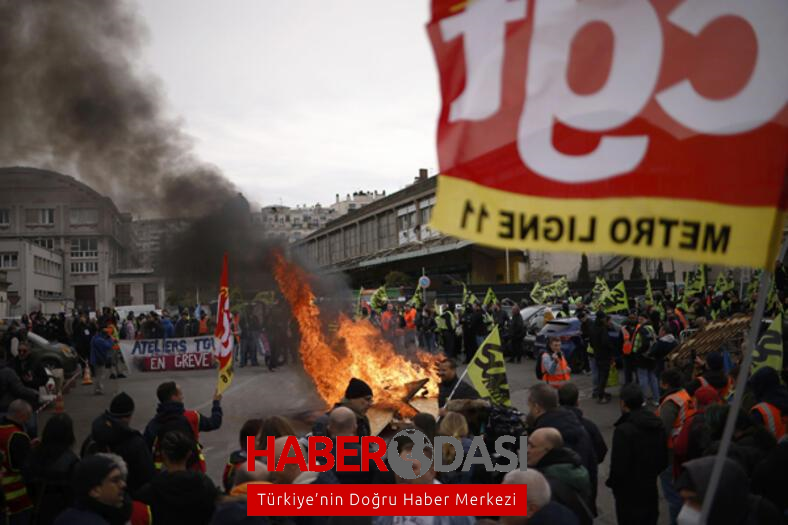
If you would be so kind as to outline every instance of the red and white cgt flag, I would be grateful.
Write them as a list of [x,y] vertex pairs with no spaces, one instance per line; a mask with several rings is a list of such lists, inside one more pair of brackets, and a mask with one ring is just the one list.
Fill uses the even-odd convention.
[[218,303],[218,310],[217,321],[214,335],[218,341],[216,348],[216,357],[219,364],[219,373],[217,391],[220,394],[230,386],[233,376],[233,354],[234,338],[232,328],[232,316],[230,311],[228,279],[228,258],[225,252],[220,282],[220,287]]

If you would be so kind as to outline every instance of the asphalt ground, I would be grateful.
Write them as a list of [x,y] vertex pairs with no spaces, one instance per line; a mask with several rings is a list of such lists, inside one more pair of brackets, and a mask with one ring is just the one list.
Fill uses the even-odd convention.
[[[224,415],[222,427],[217,431],[201,433],[209,474],[219,485],[224,466],[231,452],[239,448],[238,431],[248,418],[281,415],[290,418],[298,432],[307,432],[311,420],[326,407],[317,395],[308,376],[295,365],[288,365],[271,372],[263,367],[250,367],[237,369],[232,386],[225,393],[222,400]],[[162,381],[175,380],[182,387],[187,408],[209,414],[217,376],[216,369],[167,372],[134,372],[126,379],[112,380],[104,379],[105,395],[93,396],[93,387],[77,384],[65,397],[65,410],[74,420],[78,448],[89,433],[92,420],[105,410],[116,393],[124,391],[134,398],[136,407],[132,422],[132,427],[142,430],[155,413],[157,401],[155,394],[156,388]],[[620,414],[616,388],[608,389],[614,396],[611,404],[599,405],[591,397],[591,377],[582,374],[572,376],[580,391],[580,406],[585,416],[597,424],[607,444],[611,446],[614,424]],[[520,364],[506,364],[513,406],[526,413],[528,388],[538,382],[534,373],[534,361],[526,360]],[[612,492],[604,485],[609,469],[609,453],[599,470],[598,508],[601,513],[595,523],[616,524]],[[39,415],[39,433],[52,412],[51,408]],[[660,512],[660,523],[668,523],[664,502]]]

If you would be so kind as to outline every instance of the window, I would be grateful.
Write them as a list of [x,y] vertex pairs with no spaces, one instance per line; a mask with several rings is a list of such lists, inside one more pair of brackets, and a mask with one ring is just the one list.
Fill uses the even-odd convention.
[[158,300],[158,283],[143,283],[143,304],[152,304],[157,305],[159,301]]
[[69,213],[70,225],[89,225],[98,223],[98,210],[93,208],[72,208]]
[[34,292],[35,297],[39,299],[43,299],[60,298],[61,294],[60,292],[51,291],[35,289]]
[[71,274],[93,274],[98,273],[98,262],[84,261],[86,262],[71,262]]
[[33,241],[36,246],[50,250],[54,250],[54,238],[38,238]]
[[55,210],[50,208],[44,208],[40,209],[29,209],[25,210],[25,214],[26,224],[31,225],[54,225],[54,220]]
[[61,264],[51,260],[38,256],[34,256],[34,271],[37,273],[50,276],[59,277],[61,273],[62,268]]
[[132,304],[131,291],[131,284],[116,284],[115,289],[115,300],[117,306],[124,306]]
[[6,208],[0,208],[0,226],[8,226],[10,223],[10,210]]
[[71,258],[84,258],[97,257],[98,253],[97,248],[98,243],[96,238],[77,238],[71,240]]
[[3,253],[0,253],[0,269],[14,269],[18,267],[18,252],[7,252]]

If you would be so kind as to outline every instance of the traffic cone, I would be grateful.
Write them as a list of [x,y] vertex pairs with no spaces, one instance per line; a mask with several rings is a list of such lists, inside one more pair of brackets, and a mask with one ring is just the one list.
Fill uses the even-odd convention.
[[83,372],[82,385],[92,385],[93,383],[92,378],[90,372],[90,366],[86,364],[83,368]]
[[63,413],[64,411],[64,401],[62,393],[58,393],[58,394],[55,400],[54,411],[56,413]]

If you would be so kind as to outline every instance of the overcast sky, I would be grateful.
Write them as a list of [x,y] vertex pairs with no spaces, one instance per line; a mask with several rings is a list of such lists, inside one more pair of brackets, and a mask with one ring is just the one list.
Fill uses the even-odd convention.
[[216,165],[252,199],[261,204],[331,204],[336,192],[344,195],[360,189],[396,191],[412,181],[422,167],[437,172],[435,137],[439,100],[437,72],[425,28],[429,13],[428,0],[231,0],[136,0],[151,35],[144,56],[146,66],[162,79],[171,112],[183,119],[185,130],[196,139],[198,156]]

